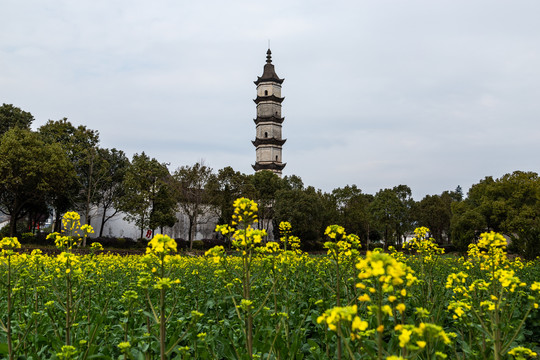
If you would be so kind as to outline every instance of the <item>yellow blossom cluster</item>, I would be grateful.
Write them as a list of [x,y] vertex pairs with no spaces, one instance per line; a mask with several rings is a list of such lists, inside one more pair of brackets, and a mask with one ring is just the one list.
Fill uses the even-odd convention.
[[2,253],[3,252],[7,251],[8,253],[12,253],[12,250],[21,248],[21,244],[20,243],[16,237],[4,237],[0,242],[0,249],[2,249]]
[[[62,218],[63,230],[62,228],[63,235],[55,231],[47,236],[47,239],[54,240],[56,248],[63,250],[71,250],[74,246],[79,246],[82,240],[81,235],[85,238],[90,234],[94,233],[93,226],[86,224],[81,226],[80,221],[80,215],[76,212],[71,211],[65,213]],[[78,233],[82,231],[82,235]]]
[[328,236],[330,239],[334,240],[338,240],[346,235],[345,233],[345,229],[341,226],[337,225],[331,225],[326,228],[324,235]]
[[263,238],[267,236],[266,230],[253,228],[252,224],[257,222],[257,216],[258,206],[256,202],[247,198],[237,198],[234,203],[234,209],[232,227],[228,225],[217,225],[215,231],[231,239],[231,242],[234,247],[240,250],[245,251],[252,248],[256,245],[262,242]]
[[279,225],[279,231],[282,236],[284,236],[291,233],[291,231],[292,227],[290,223],[285,221],[281,221]]
[[102,251],[103,249],[103,248],[102,244],[97,242],[93,242],[90,247],[93,251]]
[[469,258],[465,265],[472,266],[478,264],[481,270],[491,272],[492,269],[496,268],[509,267],[509,262],[506,251],[507,242],[503,235],[492,231],[488,232],[482,233],[477,244],[470,244],[468,250],[468,256]]
[[176,252],[177,250],[177,244],[175,240],[166,235],[161,234],[157,234],[152,238],[148,244],[146,251],[147,254],[164,255]]
[[244,250],[253,246],[261,243],[263,238],[267,236],[266,230],[262,229],[254,229],[249,225],[244,229],[240,229],[236,230],[232,238],[232,245],[237,248]]
[[421,255],[424,262],[428,262],[433,260],[436,255],[440,255],[444,254],[444,249],[438,247],[433,238],[429,237],[429,228],[425,227],[419,227],[414,230],[415,236],[413,239],[403,245],[403,249],[415,250],[417,254]]
[[462,301],[451,301],[448,306],[448,310],[455,312],[452,316],[454,320],[456,320],[463,317],[463,315],[471,309],[471,305],[469,303]]
[[521,347],[515,347],[509,351],[508,350],[508,354],[512,356],[517,360],[525,360],[529,358],[535,358],[537,357],[537,353],[527,348],[523,347],[519,346]]
[[212,259],[213,263],[219,263],[225,252],[224,247],[222,246],[216,246],[212,248],[205,252],[205,256],[209,257]]
[[80,216],[77,212],[71,211],[65,213],[62,219],[62,223],[64,231],[73,231],[80,228]]
[[337,307],[326,310],[322,315],[317,318],[317,323],[326,323],[330,331],[338,331],[338,327],[342,324],[348,327],[352,340],[359,338],[361,332],[365,331],[368,327],[368,322],[361,319],[357,314],[358,309],[356,305],[351,306]]
[[394,331],[401,333],[398,337],[400,347],[406,347],[410,350],[415,350],[424,349],[429,342],[440,341],[449,346],[452,342],[451,337],[455,337],[455,333],[446,333],[442,327],[434,324],[421,322],[418,326],[410,325],[404,325],[400,324],[395,326]]
[[361,246],[358,235],[352,234],[346,234],[344,228],[338,225],[330,225],[325,229],[325,234],[331,241],[324,242],[324,248],[328,249],[328,255],[337,260],[344,260],[352,257],[356,257],[360,254],[358,250]]
[[[393,291],[393,287],[396,286],[406,284],[408,287],[418,280],[413,274],[412,270],[403,263],[398,261],[388,254],[368,251],[365,258],[361,259],[356,266],[359,271],[358,278],[362,281],[370,279],[376,279],[382,286],[382,290],[384,293]],[[358,284],[363,284],[362,282]],[[357,286],[362,288],[362,286]]]
[[222,224],[224,225],[217,225],[215,229],[215,232],[221,233],[222,235],[226,236],[230,234],[234,233],[235,230],[236,229],[227,224]]
[[256,202],[247,198],[242,197],[235,200],[233,204],[234,208],[234,212],[232,216],[232,226],[243,224],[250,224],[258,222],[257,215],[258,210],[258,206]]
[[276,242],[267,242],[265,246],[256,248],[256,251],[261,254],[266,254],[273,255],[281,253],[282,249],[281,251],[279,244]]

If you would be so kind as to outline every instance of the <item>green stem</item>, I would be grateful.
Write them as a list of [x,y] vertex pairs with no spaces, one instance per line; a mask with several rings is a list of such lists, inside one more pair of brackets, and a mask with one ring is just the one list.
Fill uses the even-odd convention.
[[[72,298],[71,279],[70,274],[71,276],[71,272],[70,270],[67,274],[66,279],[66,317],[65,321],[66,333],[65,339],[66,345],[71,345],[70,333],[71,319],[71,305]],[[71,268],[68,260],[66,269],[71,270]]]
[[8,255],[8,272],[7,285],[8,289],[7,300],[7,336],[8,346],[9,360],[13,360],[14,358],[12,341],[11,336],[11,312],[12,304],[11,297],[12,293],[11,284],[11,262],[10,260],[12,256]]
[[[165,342],[166,338],[166,331],[165,308],[165,289],[162,287],[160,290],[160,322],[159,320],[160,326],[160,344],[161,360],[166,360],[166,350],[165,346],[166,346]],[[164,276],[164,256],[162,253],[161,258],[161,280]]]
[[[341,282],[341,276],[339,264],[339,255],[336,253],[334,253],[334,257],[336,264],[336,303],[338,307],[341,306],[340,294],[341,290],[340,286]],[[337,358],[340,360],[342,357],[342,347],[341,338],[342,337],[338,336],[337,341]]]

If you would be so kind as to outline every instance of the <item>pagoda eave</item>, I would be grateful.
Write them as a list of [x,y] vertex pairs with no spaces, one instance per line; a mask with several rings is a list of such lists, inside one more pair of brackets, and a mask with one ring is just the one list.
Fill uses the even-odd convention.
[[281,79],[277,77],[258,77],[258,78],[255,82],[254,80],[254,84],[259,85],[260,83],[267,82],[274,82],[280,84],[282,84],[283,83],[285,79]]
[[282,171],[283,169],[286,165],[286,163],[280,163],[272,162],[270,163],[257,163],[254,165],[252,165],[252,168],[256,171],[265,170],[276,171]]
[[259,116],[252,120],[256,123],[254,124],[258,124],[262,122],[269,122],[282,124],[283,123],[285,118],[283,117],[277,117],[273,115],[267,117]]
[[257,147],[261,145],[271,145],[282,146],[286,141],[286,139],[268,138],[256,138],[253,142],[252,140],[253,145]]
[[258,104],[262,102],[266,102],[268,101],[273,102],[282,103],[285,98],[283,97],[278,97],[274,95],[269,95],[267,96],[257,96],[257,98],[253,100],[256,104]]

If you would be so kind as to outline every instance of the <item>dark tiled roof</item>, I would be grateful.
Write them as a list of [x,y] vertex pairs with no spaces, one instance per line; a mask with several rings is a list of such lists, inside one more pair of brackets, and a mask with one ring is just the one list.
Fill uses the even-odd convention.
[[276,73],[274,67],[274,66],[271,62],[271,52],[269,48],[267,52],[267,57],[266,64],[265,64],[262,76],[257,79],[254,83],[257,85],[262,82],[276,82],[280,84],[283,83],[284,79],[280,79]]
[[266,164],[257,163],[254,165],[252,165],[252,166],[255,171],[264,170],[277,170],[281,171],[286,165],[286,163],[279,163],[274,162],[270,163],[264,163]]
[[253,100],[256,104],[260,104],[258,103],[266,101],[271,101],[280,103],[283,102],[284,98],[285,97],[278,97],[274,95],[269,95],[267,96],[257,96],[257,98]]
[[278,117],[274,115],[273,115],[265,117],[266,116],[257,116],[257,118],[255,119],[253,119],[256,125],[257,124],[261,122],[268,122],[283,123],[284,119],[284,117]]
[[256,140],[252,141],[253,145],[257,147],[257,146],[262,145],[275,145],[282,146],[286,141],[286,139],[279,139],[272,137],[274,138],[256,138]]

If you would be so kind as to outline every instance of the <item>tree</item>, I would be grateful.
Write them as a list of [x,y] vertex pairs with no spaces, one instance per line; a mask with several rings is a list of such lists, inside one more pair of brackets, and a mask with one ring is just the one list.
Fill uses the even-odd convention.
[[188,238],[190,249],[192,249],[194,235],[196,228],[199,223],[204,208],[211,204],[209,185],[216,183],[213,179],[214,175],[211,168],[207,167],[202,161],[190,166],[184,166],[177,169],[173,176],[176,181],[178,198],[180,207],[188,217],[189,224],[188,227]]
[[56,191],[61,191],[66,185],[65,178],[69,178],[73,169],[61,148],[57,145],[44,143],[37,133],[15,127],[4,134],[0,139],[0,211],[10,216],[10,235],[14,236],[17,222],[33,207],[39,206],[43,209],[42,203],[49,201],[53,198],[52,194]]
[[516,171],[511,174],[506,174],[498,179],[487,177],[471,187],[467,198],[458,206],[453,207],[455,215],[452,221],[453,241],[463,248],[476,238],[481,232],[493,230],[504,234],[511,239],[513,248],[525,257],[532,258],[540,254],[540,179],[536,172],[528,172]]
[[130,166],[127,168],[123,183],[124,196],[119,201],[120,208],[125,214],[125,220],[134,222],[140,228],[140,238],[143,238],[143,232],[145,228],[149,228],[153,231],[162,224],[156,219],[155,212],[163,213],[166,211],[171,212],[175,212],[175,206],[168,201],[166,205],[162,203],[163,198],[162,196],[163,188],[169,188],[165,191],[172,191],[170,183],[170,174],[165,164],[161,164],[154,158],[151,159],[144,153],[134,155]]
[[[335,205],[332,198],[311,186],[304,188],[299,186],[301,182],[290,180],[297,180],[300,178],[285,178],[285,186],[281,189],[276,191],[274,209],[274,213],[275,225],[282,221],[287,221],[291,223],[293,234],[299,237],[303,240],[309,240],[316,241],[320,240],[325,228],[332,223],[335,218]],[[273,228],[277,229],[277,225]]]
[[158,188],[154,196],[152,209],[149,220],[149,227],[154,233],[154,230],[159,228],[162,235],[164,226],[172,227],[178,220],[176,213],[177,211],[177,199],[175,195],[174,179],[170,176],[168,176],[163,179],[163,183]]
[[348,185],[343,188],[337,188],[332,191],[332,196],[335,200],[339,216],[337,222],[345,228],[347,233],[353,233],[358,235],[367,242],[369,236],[370,226],[373,221],[370,211],[370,205],[373,200],[373,196],[368,194],[363,194],[361,190],[355,185],[350,186]]
[[481,233],[485,231],[486,227],[485,217],[481,213],[479,208],[470,206],[466,201],[461,202],[456,202],[451,205],[453,215],[451,221],[451,240],[453,245],[460,251],[465,252],[471,242],[476,241]]
[[[99,142],[99,135],[98,131],[89,129],[81,125],[76,127],[69,122],[66,118],[56,121],[50,120],[44,125],[39,128],[40,134],[50,143],[57,143],[61,145],[73,165],[75,172],[74,185],[69,193],[65,194],[64,202],[70,203],[69,205],[82,212],[86,223],[90,225],[93,216],[92,209],[99,201],[99,191],[107,177],[107,165],[105,159],[101,158],[101,153],[98,146]],[[59,220],[61,210],[57,212],[57,220]]]
[[24,111],[19,108],[15,107],[11,104],[4,104],[0,108],[0,137],[10,129],[17,127],[23,129],[30,130],[31,123],[35,120],[32,114]]
[[274,206],[276,198],[276,193],[283,188],[284,184],[283,180],[276,174],[268,170],[262,170],[264,171],[259,171],[250,176],[250,181],[255,191],[254,193],[254,197],[259,206],[259,223],[258,221],[259,228],[268,230],[274,216]]
[[399,185],[391,189],[380,190],[375,196],[370,208],[374,218],[382,230],[384,237],[385,245],[395,242],[399,245],[402,241],[405,233],[412,229],[412,222],[410,218],[410,212],[413,202],[411,195],[411,191],[409,187],[405,185]]
[[250,181],[248,176],[233,169],[232,167],[225,167],[225,168],[218,170],[217,176],[212,177],[206,187],[210,202],[216,207],[219,224],[228,223],[232,217],[233,211],[233,202],[238,198],[242,197],[253,198],[254,188]]
[[100,155],[106,162],[106,170],[107,174],[100,186],[98,195],[97,204],[102,211],[101,218],[101,223],[99,231],[99,237],[103,236],[103,230],[106,222],[115,217],[120,211],[120,200],[124,195],[124,190],[123,183],[126,172],[130,164],[129,159],[125,156],[124,152],[113,148],[114,149],[99,149]]
[[451,209],[452,198],[449,194],[449,192],[446,192],[441,195],[428,195],[414,205],[414,210],[412,211],[415,222],[420,226],[425,226],[429,228],[434,239],[441,243],[443,242],[443,234],[448,236],[450,233],[450,223],[452,214]]

